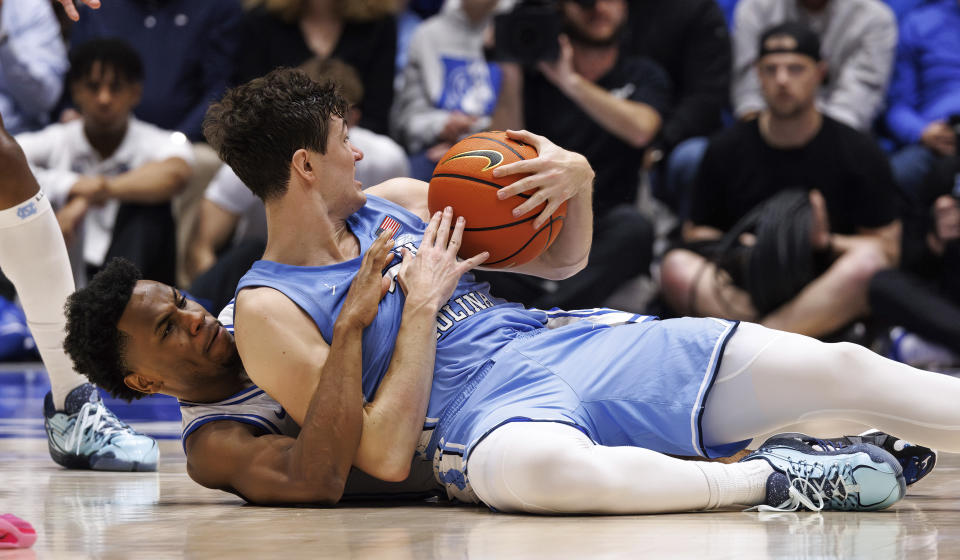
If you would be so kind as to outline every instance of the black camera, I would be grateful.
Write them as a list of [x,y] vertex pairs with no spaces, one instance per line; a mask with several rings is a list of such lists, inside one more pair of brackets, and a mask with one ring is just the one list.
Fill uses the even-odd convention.
[[[495,45],[489,57],[493,61],[514,62],[530,66],[541,61],[552,61],[557,59],[559,55],[558,38],[563,28],[563,19],[555,0],[527,0],[521,2],[510,12],[494,17]],[[588,10],[595,5],[596,0],[577,0],[575,1]]]

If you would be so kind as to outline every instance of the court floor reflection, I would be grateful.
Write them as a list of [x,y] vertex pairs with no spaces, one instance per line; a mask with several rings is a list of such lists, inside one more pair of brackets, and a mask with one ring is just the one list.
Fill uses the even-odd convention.
[[727,510],[720,512],[624,517],[547,517],[495,514],[482,507],[438,503],[350,504],[334,508],[270,508],[246,506],[235,496],[199,487],[187,478],[179,442],[163,441],[161,468],[159,473],[93,473],[62,470],[51,462],[42,439],[0,439],[0,512],[12,512],[32,522],[40,535],[33,551],[0,552],[0,560],[11,558],[139,558],[351,558],[442,559],[535,558],[616,558],[625,557],[730,559],[757,558],[953,558],[960,535],[960,456],[944,455],[937,470],[891,510],[873,513],[802,513],[764,514]]

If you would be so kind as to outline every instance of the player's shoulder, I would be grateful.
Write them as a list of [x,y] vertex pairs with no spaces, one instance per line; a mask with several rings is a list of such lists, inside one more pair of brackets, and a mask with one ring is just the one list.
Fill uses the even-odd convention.
[[267,320],[275,319],[274,314],[297,310],[296,304],[288,297],[278,290],[267,286],[256,286],[241,289],[232,302],[234,316],[259,316]]
[[366,194],[375,196],[396,204],[417,215],[420,219],[425,221],[430,216],[427,204],[428,183],[414,179],[405,177],[390,179],[365,190]]

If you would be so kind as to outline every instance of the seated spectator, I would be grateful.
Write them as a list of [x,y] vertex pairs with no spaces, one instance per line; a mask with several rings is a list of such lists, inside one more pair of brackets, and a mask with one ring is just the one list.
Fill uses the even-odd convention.
[[82,118],[65,124],[53,124],[38,132],[21,134],[16,137],[35,172],[40,185],[57,209],[57,216],[68,243],[77,284],[81,285],[111,256],[122,256],[136,263],[154,280],[173,282],[175,270],[175,243],[170,201],[183,187],[191,175],[192,149],[183,133],[163,130],[134,118],[131,113],[140,100],[143,83],[142,63],[136,52],[124,41],[98,38],[71,50],[67,82]]
[[730,38],[723,12],[714,0],[629,0],[629,20],[622,37],[623,53],[630,55],[649,57],[666,71],[672,84],[671,111],[665,115],[661,130],[644,152],[644,167],[652,172],[653,194],[666,203],[676,212],[681,212],[694,175],[707,143],[706,137],[721,128],[723,111],[729,103],[731,55]]
[[835,120],[861,131],[868,131],[882,107],[892,69],[897,40],[897,26],[892,10],[879,0],[741,0],[736,7],[733,38],[734,54],[734,70],[732,99],[735,116],[745,120],[755,117],[764,107],[764,101],[754,69],[757,53],[758,38],[764,30],[787,21],[797,21],[810,27],[820,38],[829,76],[819,92],[817,101],[823,113]]
[[499,0],[463,0],[459,2],[448,2],[441,13],[428,19],[415,31],[409,47],[408,58],[392,113],[392,130],[410,154],[414,178],[428,181],[437,162],[455,142],[472,133],[488,128],[500,85],[500,70],[498,66],[485,60],[483,49],[484,36]]
[[[712,138],[697,176],[689,219],[684,223],[684,240],[693,248],[698,241],[700,254],[682,248],[667,252],[662,264],[661,280],[664,299],[680,314],[736,318],[813,336],[830,334],[867,312],[867,282],[878,270],[897,265],[901,226],[897,213],[895,188],[886,158],[871,138],[821,113],[816,106],[818,90],[827,70],[820,56],[819,40],[812,30],[798,23],[784,23],[766,31],[759,42],[760,57],[755,65],[767,107],[755,120],[736,124]],[[744,223],[755,218],[759,225],[751,231]],[[711,250],[719,255],[708,261]]]
[[[205,191],[187,249],[186,262],[188,276],[191,280],[190,292],[211,310],[222,309],[234,295],[236,284],[252,263],[262,255],[266,238],[266,224],[263,204],[240,180],[227,165],[223,165]],[[321,82],[332,80],[339,84],[341,94],[350,105],[346,119],[351,143],[364,153],[364,158],[356,165],[356,178],[365,188],[393,178],[407,176],[409,169],[406,155],[401,147],[389,137],[374,133],[359,126],[361,115],[359,107],[363,99],[363,86],[355,69],[336,59],[321,60],[315,57],[300,67],[314,80]]]
[[922,182],[938,159],[956,154],[956,135],[949,125],[950,117],[960,118],[960,36],[957,31],[960,27],[960,1],[946,0],[919,8],[907,15],[901,25],[895,71],[889,94],[886,125],[895,140],[903,147],[891,160],[896,180],[912,204],[919,203],[919,191]]
[[365,97],[360,126],[379,134],[387,134],[390,110],[393,100],[394,67],[397,47],[396,0],[369,0],[362,2],[346,0],[250,0],[251,9],[243,16],[241,48],[237,60],[235,82],[239,84],[264,75],[279,66],[297,67],[312,57],[339,59],[353,66],[361,76]]
[[134,112],[137,118],[164,129],[184,132],[192,142],[202,141],[201,124],[209,102],[221,98],[229,84],[238,47],[241,12],[239,0],[168,0],[151,2],[140,0],[110,0],[103,3],[97,11],[84,14],[71,30],[71,45],[75,46],[98,37],[123,39],[133,46],[143,60],[145,69],[143,99]]
[[960,366],[960,157],[955,155],[943,158],[920,184],[917,208],[904,216],[904,231],[902,269],[879,272],[871,282],[870,301],[873,315],[901,328],[893,330],[890,357],[913,365],[934,368]]
[[67,69],[66,53],[60,35],[60,27],[49,2],[42,0],[8,0],[0,3],[0,113],[10,134],[39,129],[48,122],[48,115],[60,97],[64,75]]
[[560,37],[560,56],[555,62],[542,62],[524,71],[514,64],[503,64],[504,81],[491,126],[496,129],[527,129],[554,139],[561,147],[584,154],[596,172],[594,187],[594,239],[587,267],[571,278],[552,284],[518,274],[486,273],[482,277],[493,284],[492,291],[500,297],[545,309],[556,307],[569,309],[597,307],[624,282],[647,271],[652,257],[653,232],[650,223],[635,209],[644,147],[658,134],[670,95],[669,81],[661,67],[649,59],[622,54],[618,39],[627,21],[626,0],[598,0],[592,9],[572,0],[560,1],[566,33]]

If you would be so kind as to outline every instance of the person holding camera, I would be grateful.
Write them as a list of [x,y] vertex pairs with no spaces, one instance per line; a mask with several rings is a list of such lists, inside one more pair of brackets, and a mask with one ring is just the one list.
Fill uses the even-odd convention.
[[910,202],[915,205],[919,203],[921,185],[937,160],[956,154],[957,126],[960,122],[960,35],[956,32],[960,27],[960,1],[951,0],[929,4],[914,10],[902,21],[893,78],[890,88],[885,121],[891,135],[902,147],[891,159],[896,179]]
[[[628,17],[626,0],[563,0],[558,3],[563,31],[558,38],[534,36],[538,30],[544,36],[549,25],[529,26],[527,48],[537,45],[545,47],[540,53],[517,52],[514,60],[530,60],[536,54],[542,54],[540,61],[530,65],[502,64],[503,83],[491,126],[495,129],[527,129],[554,139],[561,147],[583,154],[597,173],[594,189],[594,241],[586,269],[569,279],[546,286],[534,279],[517,275],[487,274],[496,294],[538,308],[559,307],[569,309],[595,307],[626,281],[648,270],[652,257],[653,229],[635,207],[644,149],[659,132],[670,98],[670,83],[665,71],[650,59],[624,55],[619,44]],[[505,35],[497,28],[497,49],[502,51],[501,38]],[[552,60],[548,56],[559,47],[558,56]],[[530,21],[521,17],[516,22]]]
[[696,179],[690,214],[682,229],[687,248],[670,250],[664,257],[661,270],[661,286],[666,302],[679,314],[726,317],[759,322],[765,326],[812,336],[823,336],[836,331],[867,312],[867,283],[877,271],[896,265],[899,258],[901,229],[892,174],[884,154],[871,138],[821,113],[815,102],[827,67],[821,59],[819,38],[810,28],[798,23],[785,23],[767,29],[760,37],[755,65],[767,108],[755,120],[740,122],[711,139]]

